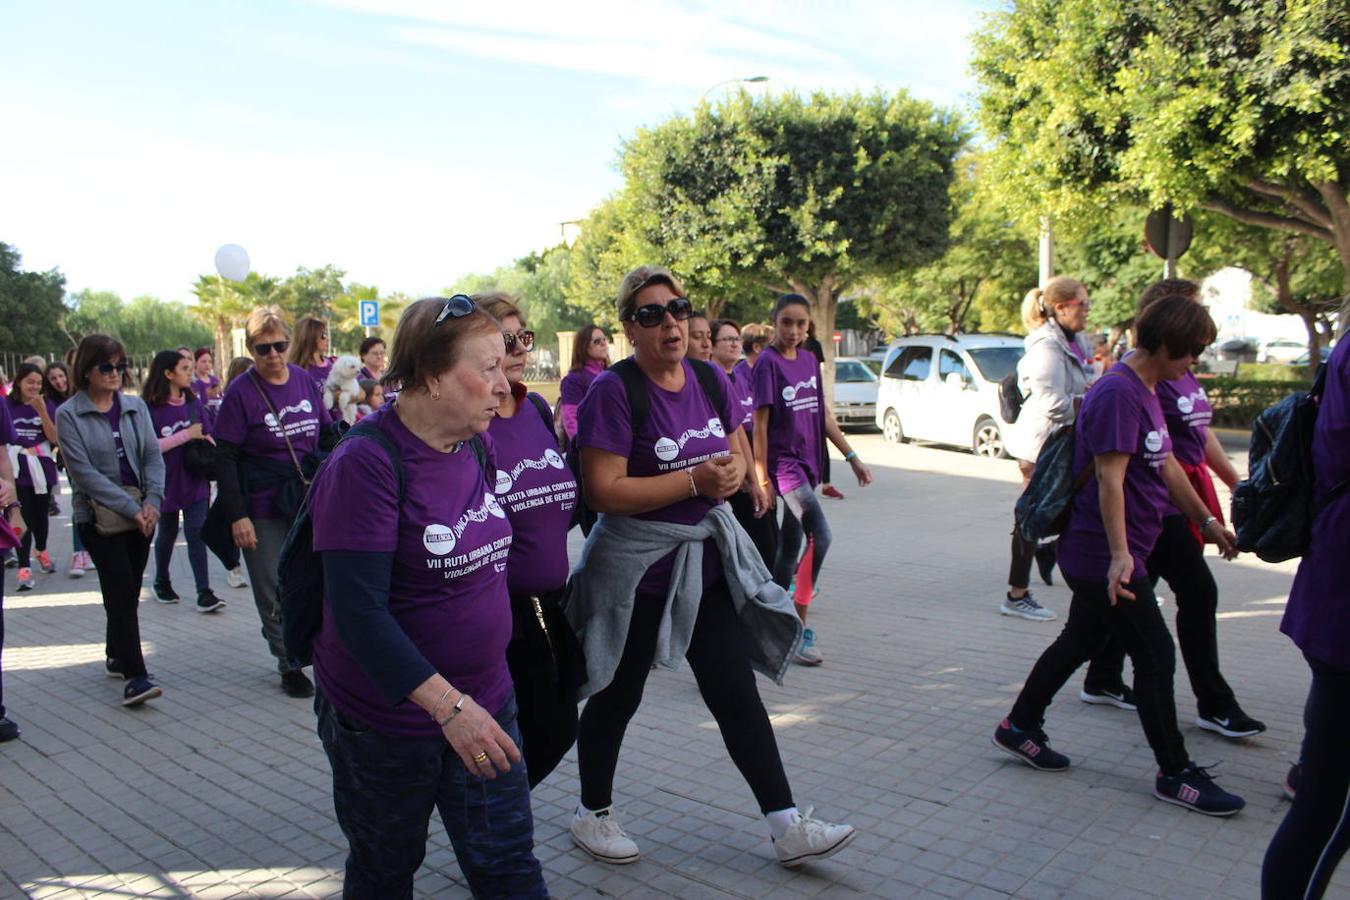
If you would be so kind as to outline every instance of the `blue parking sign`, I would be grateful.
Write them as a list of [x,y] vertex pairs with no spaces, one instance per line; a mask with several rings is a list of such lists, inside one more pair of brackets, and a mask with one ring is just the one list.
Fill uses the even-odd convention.
[[377,327],[379,324],[379,305],[378,301],[371,301],[360,301],[359,307],[360,323],[362,327]]

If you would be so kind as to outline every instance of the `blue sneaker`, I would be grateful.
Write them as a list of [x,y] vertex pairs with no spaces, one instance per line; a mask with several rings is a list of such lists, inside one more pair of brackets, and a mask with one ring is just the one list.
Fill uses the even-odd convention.
[[803,630],[803,641],[793,657],[793,662],[806,666],[819,666],[823,661],[823,657],[815,646],[814,633],[812,629],[808,628]]
[[1046,735],[1043,730],[1019,730],[1013,727],[1009,719],[1004,718],[990,740],[995,747],[1019,759],[1037,770],[1051,772],[1064,772],[1070,767],[1070,759],[1065,755],[1051,749]]
[[121,704],[125,707],[131,707],[138,706],[149,700],[162,696],[162,690],[147,677],[140,677],[129,680],[124,689],[124,697]]
[[1227,816],[1235,814],[1245,806],[1245,801],[1239,796],[1226,792],[1217,785],[1211,775],[1203,768],[1192,762],[1180,773],[1173,776],[1158,774],[1155,787],[1155,796],[1159,799],[1209,816]]

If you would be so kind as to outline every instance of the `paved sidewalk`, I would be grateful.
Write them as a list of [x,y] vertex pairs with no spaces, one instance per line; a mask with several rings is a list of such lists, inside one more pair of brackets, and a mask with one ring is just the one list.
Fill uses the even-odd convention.
[[[1257,897],[1262,853],[1287,807],[1279,786],[1301,738],[1301,708],[1310,678],[1298,652],[1277,630],[1293,566],[1213,560],[1221,592],[1220,637],[1224,668],[1248,711],[1271,726],[1261,738],[1233,744],[1196,729],[1189,683],[1177,676],[1178,707],[1191,754],[1249,802],[1233,820],[1210,819],[1157,802],[1151,795],[1153,762],[1134,714],[1081,704],[1074,679],[1049,712],[1048,732],[1076,764],[1062,776],[1040,774],[993,750],[988,739],[1034,661],[1060,627],[1000,617],[1016,466],[926,447],[890,447],[875,436],[852,437],[878,479],[870,490],[838,480],[846,501],[824,501],[836,537],[811,620],[827,662],[816,670],[794,669],[783,688],[761,681],[798,802],[824,818],[855,823],[862,836],[835,859],[793,872],[777,866],[749,791],[730,762],[688,671],[655,671],[625,744],[615,794],[625,827],[643,848],[643,861],[627,868],[604,867],[572,848],[566,826],[578,793],[573,757],[535,792],[537,851],[555,896],[690,897]],[[132,712],[118,706],[120,685],[102,674],[103,615],[94,577],[40,576],[37,592],[15,595],[13,570],[6,573],[5,697],[24,737],[0,748],[0,897],[326,897],[339,895],[345,844],[333,818],[326,761],[314,732],[311,705],[282,696],[248,591],[231,591],[217,567],[216,583],[229,608],[207,617],[181,605],[142,604],[141,621],[149,664],[166,696]],[[442,828],[435,820],[418,886],[420,896],[468,896]],[[1069,592],[1061,585],[1036,590],[1045,605],[1064,614]],[[68,562],[69,519],[54,522],[54,556]],[[186,596],[191,581],[183,548],[175,556],[174,583]],[[1342,869],[1327,896],[1350,897],[1350,873]]]

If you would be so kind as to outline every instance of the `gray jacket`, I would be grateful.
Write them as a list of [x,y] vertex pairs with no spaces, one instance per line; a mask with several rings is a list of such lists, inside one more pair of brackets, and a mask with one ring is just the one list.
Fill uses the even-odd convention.
[[[1005,438],[1009,453],[1019,459],[1035,462],[1046,438],[1059,427],[1073,422],[1076,414],[1075,401],[1087,392],[1089,371],[1071,349],[1064,330],[1055,322],[1047,322],[1030,333],[1025,340],[1026,352],[1017,365],[1019,387],[1025,398],[1018,420]],[[1090,360],[1091,354],[1081,333],[1071,337]]]
[[669,593],[658,632],[655,662],[677,669],[689,646],[702,594],[704,540],[712,538],[720,549],[726,583],[751,645],[751,667],[781,684],[793,652],[801,640],[803,627],[786,592],[773,582],[753,543],[741,528],[727,504],[719,504],[697,525],[683,525],[601,514],[589,536],[569,582],[566,614],[585,651],[588,681],[581,689],[582,696],[593,695],[611,683],[627,641],[637,586],[650,565],[676,549]]
[[[89,497],[131,519],[141,508],[122,490],[119,464],[111,428],[104,413],[95,407],[86,392],[80,390],[58,408],[56,420],[60,449],[74,492],[72,504],[74,523],[92,523],[93,515],[88,502]],[[158,509],[163,505],[165,469],[148,408],[139,397],[120,393],[120,433],[128,461],[140,484],[147,502]]]

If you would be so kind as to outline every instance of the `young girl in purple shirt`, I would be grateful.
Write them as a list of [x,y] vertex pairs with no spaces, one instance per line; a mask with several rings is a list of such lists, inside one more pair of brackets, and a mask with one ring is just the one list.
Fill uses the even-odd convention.
[[16,476],[17,494],[28,529],[18,550],[18,591],[31,590],[36,586],[31,567],[32,551],[36,546],[36,560],[43,573],[52,574],[56,569],[47,549],[50,501],[58,479],[53,450],[57,437],[55,421],[56,407],[43,396],[43,371],[38,365],[25,362],[19,366],[10,394],[6,401],[17,439],[9,448],[10,461]]
[[580,327],[574,337],[572,357],[570,370],[563,378],[560,387],[559,416],[564,437],[567,442],[573,441],[577,432],[577,411],[589,388],[599,374],[608,367],[610,340],[601,327],[593,323]]

